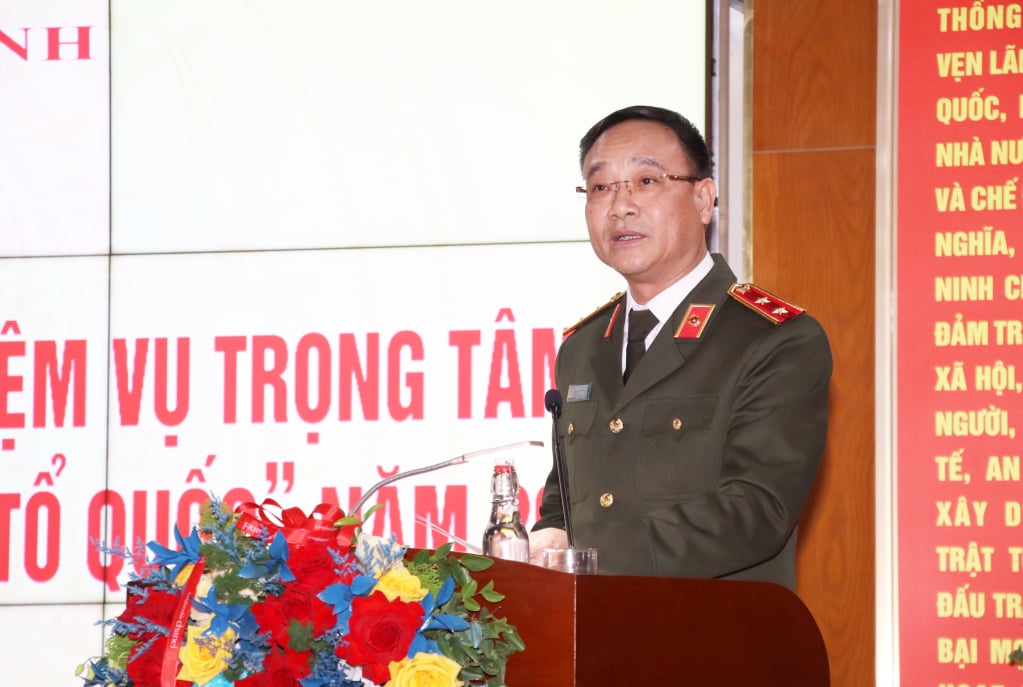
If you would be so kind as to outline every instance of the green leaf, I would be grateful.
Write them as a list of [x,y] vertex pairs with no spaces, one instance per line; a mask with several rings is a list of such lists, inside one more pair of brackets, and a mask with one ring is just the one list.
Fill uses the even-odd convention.
[[462,588],[471,580],[471,578],[467,569],[459,565],[455,565],[451,571],[451,574],[455,582],[457,587]]
[[494,651],[493,646],[488,646],[484,652],[483,650],[484,655],[479,662],[481,668],[487,673],[492,675],[499,672],[503,663],[502,658],[494,655]]
[[359,518],[353,517],[344,517],[334,522],[333,525],[335,528],[356,525],[360,525],[363,521]]
[[309,650],[313,642],[313,626],[311,622],[307,623],[303,623],[295,618],[291,618],[288,629],[289,643],[289,648],[294,651],[304,651]]
[[491,558],[468,553],[461,556],[459,562],[472,572],[480,572],[493,566],[494,562]]
[[447,557],[453,545],[453,542],[446,542],[446,543],[437,548],[430,558],[430,562],[437,562]]
[[494,588],[493,580],[490,580],[479,593],[487,602],[494,603],[502,601],[506,598],[505,595],[495,591]]
[[461,591],[463,598],[467,599],[476,595],[478,585],[476,581],[470,578],[462,587]]
[[525,651],[525,644],[515,629],[505,630],[503,634],[503,638],[511,647],[515,651]]
[[470,632],[471,642],[473,647],[479,647],[480,644],[483,638],[484,627],[479,623],[475,622],[470,625],[469,634]]
[[453,660],[457,660],[455,648],[458,646],[455,639],[452,635],[446,633],[437,637],[436,640],[438,648],[442,654]]
[[484,679],[485,676],[483,672],[477,668],[467,667],[462,669],[458,677],[465,682],[470,682]]
[[474,599],[470,597],[464,599],[463,602],[465,607],[468,611],[473,612],[479,611],[481,607],[479,603],[474,600]]

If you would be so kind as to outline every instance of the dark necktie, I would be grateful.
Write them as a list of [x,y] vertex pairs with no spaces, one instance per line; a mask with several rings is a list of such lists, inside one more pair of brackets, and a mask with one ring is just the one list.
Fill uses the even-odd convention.
[[629,327],[628,340],[626,348],[626,364],[622,382],[627,382],[631,374],[646,351],[645,340],[648,335],[657,324],[659,319],[649,310],[643,310],[631,309],[629,315]]

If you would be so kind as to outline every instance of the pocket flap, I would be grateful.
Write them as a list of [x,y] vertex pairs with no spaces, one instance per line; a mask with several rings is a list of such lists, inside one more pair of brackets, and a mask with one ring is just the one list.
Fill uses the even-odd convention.
[[558,431],[561,436],[570,438],[576,435],[584,435],[588,434],[593,424],[597,409],[597,401],[579,401],[565,404],[559,423]]
[[680,435],[690,430],[706,428],[711,422],[716,408],[717,396],[702,396],[651,400],[644,404],[642,427],[644,434],[654,434],[664,432],[676,432]]

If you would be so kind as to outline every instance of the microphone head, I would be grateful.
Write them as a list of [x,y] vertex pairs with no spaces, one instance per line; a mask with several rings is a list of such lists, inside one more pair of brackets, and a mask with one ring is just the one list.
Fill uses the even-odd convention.
[[563,400],[562,394],[555,387],[546,392],[545,397],[545,409],[549,412],[556,418],[560,416],[562,408]]

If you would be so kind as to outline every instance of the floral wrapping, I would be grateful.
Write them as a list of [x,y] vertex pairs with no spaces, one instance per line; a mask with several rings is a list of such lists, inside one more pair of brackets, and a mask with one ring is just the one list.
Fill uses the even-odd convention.
[[321,505],[307,516],[294,507],[270,516],[277,503],[245,504],[233,511],[214,498],[203,508],[203,518],[186,539],[176,530],[177,550],[150,541],[151,556],[132,575],[124,611],[112,621],[104,655],[78,667],[86,686],[135,687],[455,687],[466,685],[503,686],[507,656],[524,648],[515,628],[479,602],[495,603],[504,598],[489,583],[480,589],[471,575],[492,565],[492,560],[468,554],[452,556],[449,544],[432,553],[421,551],[409,561],[406,548],[395,541],[359,533],[359,520],[347,518],[336,507]]

